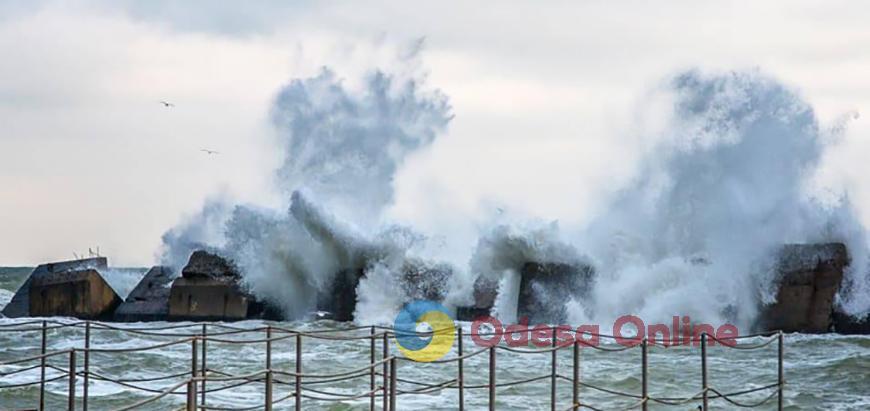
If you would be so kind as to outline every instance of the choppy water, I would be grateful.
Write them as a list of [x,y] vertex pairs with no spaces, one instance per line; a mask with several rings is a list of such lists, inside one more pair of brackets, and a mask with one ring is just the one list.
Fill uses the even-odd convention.
[[[792,335],[785,336],[786,407],[792,410],[861,410],[870,408],[870,336]],[[726,393],[775,383],[777,376],[776,343],[762,349],[750,352],[715,346],[709,349],[710,385]],[[190,344],[186,343],[153,351],[125,353],[92,353],[90,372],[115,378],[142,379],[190,371]],[[700,390],[700,351],[693,347],[651,347],[649,361],[650,393],[654,396],[680,397],[692,395]],[[581,381],[623,392],[640,393],[640,350],[608,353],[583,348],[581,358]],[[326,374],[363,367],[370,361],[370,346],[367,340],[341,341],[319,340],[306,337],[303,341],[303,367],[305,372]],[[265,361],[265,344],[238,345],[212,342],[207,345],[207,368],[233,374],[243,374],[263,369]],[[500,350],[497,357],[499,383],[550,374],[550,353],[518,355]],[[549,378],[527,384],[502,388],[497,392],[498,410],[549,409]],[[89,388],[91,410],[111,409],[152,396],[114,383],[92,379]],[[0,361],[4,362],[39,353],[39,332],[0,332]],[[94,329],[92,339],[92,348],[134,348],[172,340],[178,337],[148,336]],[[436,383],[456,378],[456,364],[427,364],[399,362],[399,379]],[[207,394],[207,404],[228,407],[252,406],[262,402],[263,384],[248,385]],[[398,396],[398,409],[457,409],[456,389],[444,389],[428,394]],[[0,389],[0,410],[35,407],[38,396],[38,386]],[[48,351],[82,347],[84,330],[79,327],[48,331]],[[293,371],[295,366],[295,343],[293,338],[273,343],[273,369]],[[486,384],[488,376],[488,357],[484,354],[466,360],[465,371],[466,385]],[[634,401],[584,388],[580,391],[583,401],[607,409],[625,407]],[[346,410],[368,409],[368,398],[337,402],[303,400],[303,409]],[[369,376],[353,380],[308,387],[345,394],[361,393],[369,390]],[[48,384],[47,409],[63,409],[66,405],[67,381],[62,378]],[[39,369],[0,376],[0,386],[39,380]],[[488,397],[486,389],[466,390],[467,409],[486,409]],[[307,330],[348,326],[330,322],[271,323],[286,328]],[[171,395],[142,409],[161,410],[182,407],[185,395]],[[572,395],[569,381],[559,381],[557,388],[558,409],[568,408]],[[572,353],[567,349],[558,353],[558,373],[571,377]],[[162,390],[185,378],[178,377],[170,380],[133,383],[154,390]],[[671,407],[653,404],[650,409],[695,410],[697,402]],[[770,390],[737,398],[744,402],[757,402],[767,396]],[[233,323],[233,327],[256,328],[266,326],[261,320]],[[263,332],[222,337],[235,340],[263,338]],[[160,327],[179,323],[120,324],[125,327]],[[274,399],[290,394],[292,385],[275,388]],[[68,357],[57,357],[48,363],[66,369]],[[714,409],[733,409],[730,404],[715,399],[711,404]],[[200,332],[200,325],[190,324],[190,328],[165,332]],[[0,366],[0,372],[7,373],[28,365]],[[413,390],[421,387],[399,381],[399,390]],[[292,400],[286,400],[274,409],[292,409]],[[0,330],[4,326],[20,320],[0,319]],[[465,353],[477,348],[466,338]],[[209,382],[208,389],[219,388],[227,383]],[[776,409],[774,400],[757,409]],[[50,369],[47,374],[49,379],[62,374]],[[398,352],[394,342],[390,342],[390,352]],[[82,384],[79,378],[78,397],[82,396]],[[367,329],[347,334],[364,335]],[[209,329],[216,333],[219,327],[212,325]],[[383,349],[379,340],[376,351]],[[467,334],[470,324],[463,324]]]

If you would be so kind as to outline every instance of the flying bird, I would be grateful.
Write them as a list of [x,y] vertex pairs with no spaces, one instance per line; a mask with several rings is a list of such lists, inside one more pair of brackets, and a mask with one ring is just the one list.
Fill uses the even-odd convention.
[[162,100],[160,102],[164,107],[169,108],[175,107],[175,104]]
[[214,155],[219,154],[221,153],[215,150],[205,149],[204,149],[199,150],[209,155]]

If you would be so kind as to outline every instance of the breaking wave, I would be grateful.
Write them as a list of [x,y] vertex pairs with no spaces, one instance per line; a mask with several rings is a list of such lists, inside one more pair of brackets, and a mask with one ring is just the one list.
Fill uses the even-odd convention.
[[[444,131],[451,118],[448,99],[438,91],[424,91],[416,78],[401,78],[379,71],[370,75],[362,92],[352,93],[330,69],[324,69],[317,77],[293,81],[278,94],[274,106],[273,119],[282,142],[286,158],[276,173],[277,189],[289,196],[287,211],[229,203],[224,199],[210,200],[200,213],[164,235],[164,263],[174,267],[182,267],[191,251],[197,248],[208,248],[234,260],[245,275],[245,282],[255,294],[280,307],[292,318],[301,317],[315,309],[318,293],[326,290],[338,271],[364,269],[369,273],[359,286],[364,289],[383,276],[400,269],[409,250],[424,237],[407,228],[381,222],[383,210],[393,202],[393,177],[409,153],[428,146]],[[405,296],[399,293],[369,301],[363,291],[357,318],[364,318],[376,301],[388,313],[401,308]]]
[[[626,186],[615,190],[607,208],[584,226],[562,227],[555,223],[537,224],[503,221],[482,231],[466,265],[451,261],[448,303],[469,300],[474,277],[481,276],[499,281],[501,291],[495,310],[508,318],[515,315],[519,270],[527,260],[589,265],[596,271],[590,292],[582,298],[564,302],[571,322],[606,321],[628,313],[667,323],[673,315],[685,315],[710,323],[731,321],[745,327],[754,321],[759,301],[772,300],[771,284],[776,252],[785,243],[846,242],[852,261],[838,303],[844,312],[860,316],[870,309],[866,234],[846,195],[819,197],[813,180],[827,147],[846,125],[823,128],[811,108],[797,93],[757,71],[707,74],[691,71],[679,74],[657,90],[647,106],[657,123],[643,128],[651,148],[641,160],[636,177]],[[427,240],[424,234],[384,221],[384,211],[394,199],[393,179],[409,154],[429,147],[445,131],[452,117],[447,97],[417,78],[401,78],[378,70],[367,78],[363,91],[351,92],[329,68],[316,77],[293,81],[280,92],[274,104],[273,117],[286,158],[276,173],[277,188],[289,198],[286,210],[236,204],[221,198],[210,199],[199,214],[164,234],[164,263],[179,268],[194,248],[209,248],[237,261],[252,291],[279,306],[291,317],[301,317],[315,308],[318,293],[328,288],[337,272],[361,267],[366,272],[358,287],[357,321],[388,322],[409,296],[403,273],[410,259],[429,267],[437,263],[414,256]]]

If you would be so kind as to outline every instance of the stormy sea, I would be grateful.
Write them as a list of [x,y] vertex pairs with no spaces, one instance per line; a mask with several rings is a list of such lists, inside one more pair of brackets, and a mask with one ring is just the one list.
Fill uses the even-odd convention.
[[[692,70],[676,74],[650,92],[649,111],[637,116],[657,120],[640,127],[647,149],[636,165],[636,176],[623,186],[615,187],[605,206],[579,224],[565,224],[555,216],[526,216],[505,205],[484,218],[469,216],[459,228],[445,222],[440,233],[424,232],[408,222],[393,221],[386,212],[394,201],[396,173],[445,133],[455,115],[448,96],[413,73],[373,71],[353,88],[330,68],[310,78],[293,79],[277,93],[270,115],[285,159],[274,172],[274,189],[285,201],[279,207],[213,197],[200,210],[167,230],[156,263],[179,271],[194,250],[207,250],[235,263],[246,290],[281,313],[282,322],[252,320],[233,323],[233,327],[259,328],[266,324],[300,330],[391,324],[405,303],[416,298],[420,277],[405,276],[411,266],[419,273],[439,273],[435,295],[449,309],[475,304],[475,283],[490,282],[499,291],[489,313],[506,324],[518,322],[516,298],[527,261],[590,267],[580,293],[558,298],[538,295],[540,305],[559,309],[568,325],[601,324],[602,334],[619,318],[630,313],[649,323],[669,324],[674,316],[690,317],[693,323],[732,324],[742,336],[756,331],[761,308],[776,301],[776,254],[784,244],[844,244],[850,257],[833,304],[838,313],[860,320],[870,312],[870,264],[866,230],[860,223],[847,195],[818,186],[813,178],[828,148],[849,123],[849,115],[834,125],[821,124],[811,107],[797,92],[758,71],[707,73]],[[784,336],[785,409],[859,410],[870,407],[870,336],[795,333]],[[116,383],[92,378],[89,394],[93,409],[112,408],[161,392],[167,384],[152,377],[189,370],[189,347],[181,345],[158,350],[126,353],[94,353],[91,362],[93,375],[120,375],[154,392],[140,392]],[[613,351],[583,349],[580,366],[582,401],[609,409],[632,405],[637,401],[591,387],[636,394],[641,390],[639,350]],[[724,393],[762,387],[777,383],[777,343],[751,350],[709,347],[709,384]],[[698,347],[650,347],[649,394],[660,397],[691,396],[701,390]],[[371,359],[368,339],[306,341],[301,361],[324,375],[364,365]],[[337,274],[349,270],[362,273],[355,287],[352,323],[317,319],[318,298],[331,290]],[[208,346],[209,369],[237,375],[263,368],[263,347],[213,343]],[[499,389],[497,409],[535,410],[549,407],[551,381],[545,378]],[[548,375],[552,366],[549,355],[498,353],[498,379],[511,382]],[[349,398],[368,389],[370,382],[363,378],[329,384],[329,391],[349,397],[335,402],[307,400],[305,409],[368,409],[370,398]],[[465,362],[468,409],[487,408],[487,357],[479,354]],[[398,409],[457,409],[457,389],[425,387],[425,394],[399,396]],[[39,353],[39,331],[0,332],[0,362]],[[401,363],[398,371],[402,379],[433,384],[455,378],[455,364]],[[252,384],[208,394],[209,406],[246,407],[261,401],[262,385]],[[163,337],[100,330],[92,335],[91,347],[131,348],[166,341]],[[105,278],[122,297],[134,287],[147,268],[109,270]],[[0,389],[0,405],[13,408],[33,406],[39,387]],[[30,268],[1,268],[0,305],[5,304],[30,272]],[[63,350],[81,344],[82,328],[51,329],[47,338],[48,350]],[[273,343],[272,367],[293,369],[295,353],[292,339]],[[49,408],[63,407],[67,387],[57,370],[48,370]],[[40,370],[11,366],[1,369],[3,386],[38,379]],[[556,395],[561,410],[570,406],[571,383],[559,378]],[[169,395],[144,408],[167,409],[184,405],[184,395]],[[570,376],[573,358],[569,349],[557,353],[557,368]],[[761,390],[738,398],[746,405],[766,399],[772,392]],[[673,405],[651,404],[652,409],[697,409],[698,400]],[[731,409],[733,405],[719,399],[714,408]],[[147,327],[176,326],[180,323],[154,322]],[[765,336],[740,342],[764,345]],[[462,322],[466,336],[473,331],[470,323]],[[759,409],[776,409],[775,399]],[[278,394],[285,395],[290,386],[279,385]],[[61,368],[63,357],[50,360]]]
[[[870,407],[870,399],[866,392],[870,379],[870,336],[787,334],[784,341],[785,410],[860,410]],[[185,374],[189,369],[190,346],[180,345],[159,350],[119,354],[101,353],[91,354],[91,372],[97,375],[122,376],[131,380],[145,380],[134,385],[160,391],[168,386],[167,381],[146,381],[150,378],[174,374]],[[777,345],[772,344],[760,350],[744,351],[718,347],[709,348],[710,385],[718,387],[722,392],[733,392],[769,385],[777,381]],[[650,395],[670,397],[688,396],[700,391],[700,363],[697,347],[659,347],[649,349]],[[580,376],[585,383],[622,392],[640,393],[640,354],[638,350],[613,353],[584,349],[581,355]],[[306,340],[302,359],[308,370],[324,374],[360,367],[370,361],[368,340],[344,341]],[[262,368],[265,360],[262,344],[239,346],[213,343],[208,348],[208,367],[239,376]],[[497,398],[498,410],[537,410],[549,407],[550,384],[547,378],[532,383],[501,389]],[[499,353],[498,380],[513,381],[550,374],[550,354],[514,355]],[[155,395],[92,378],[89,387],[89,409],[114,409]],[[38,354],[40,347],[40,331],[19,333],[0,332],[1,362]],[[398,409],[455,410],[459,405],[456,389],[444,389],[432,393],[397,397]],[[251,384],[208,394],[207,404],[216,407],[245,407],[262,403],[263,384]],[[403,379],[435,383],[455,378],[457,370],[455,364],[400,363],[398,371]],[[173,340],[169,337],[140,336],[107,331],[93,333],[91,347],[129,348],[146,346]],[[39,385],[0,391],[0,402],[4,409],[25,409],[38,403]],[[327,321],[264,322],[252,320],[232,323],[233,327],[256,328],[269,324],[293,329],[314,330],[333,328],[349,328],[350,324]],[[47,351],[66,349],[83,344],[83,329],[49,330],[47,341]],[[29,268],[5,268],[0,268],[0,305],[5,304],[29,272]],[[579,392],[583,401],[613,409],[629,406],[636,401],[583,387]],[[479,354],[466,362],[465,378],[468,386],[487,384],[488,357]],[[295,365],[295,347],[292,339],[273,343],[273,368],[292,370]],[[305,401],[304,409],[341,410],[369,410],[369,397],[337,402]],[[47,384],[47,410],[67,407],[67,379],[61,378]],[[330,391],[351,394],[368,391],[369,379],[365,377],[328,386]],[[489,406],[486,389],[465,390],[466,409],[485,409]],[[37,368],[0,378],[4,386],[39,380],[41,371]],[[158,410],[184,408],[185,395],[175,395],[140,408]],[[572,393],[569,381],[558,381],[557,400],[561,410],[570,406]],[[561,350],[558,356],[558,367],[570,376],[572,364],[571,350]],[[761,402],[773,392],[765,390],[735,398],[742,403]],[[694,410],[700,400],[677,406],[653,404],[650,409]],[[129,327],[149,327],[176,326],[180,323],[155,322],[117,325]],[[198,332],[200,325],[181,322],[191,326],[164,332]],[[292,391],[292,385],[276,388],[276,398]],[[755,409],[776,410],[776,398]],[[66,368],[66,357],[48,361],[60,368]],[[730,403],[712,402],[712,409],[731,409]],[[242,340],[264,337],[260,334],[225,337]],[[274,409],[294,409],[291,401],[276,405]],[[46,378],[51,380],[63,373],[49,369]],[[466,353],[476,348],[471,340],[465,339]],[[26,367],[22,365],[3,367],[1,373]],[[0,319],[0,326],[12,324],[22,320]],[[468,336],[471,324],[462,322],[463,329]],[[764,340],[760,337],[743,343],[754,344]],[[82,387],[79,382],[77,396],[82,398]],[[455,345],[447,357],[457,355]]]

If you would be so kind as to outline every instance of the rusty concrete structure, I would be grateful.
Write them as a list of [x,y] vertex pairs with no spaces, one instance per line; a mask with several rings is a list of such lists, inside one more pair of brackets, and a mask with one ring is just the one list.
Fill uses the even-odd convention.
[[11,301],[3,310],[2,315],[9,317],[48,316],[69,316],[87,319],[106,319],[120,303],[121,299],[99,272],[108,270],[107,258],[101,257],[91,258],[42,264],[35,268],[23,285],[19,288]]
[[232,263],[221,257],[203,250],[198,250],[192,254],[187,265],[182,271],[182,276],[174,280],[171,287],[168,304],[168,320],[242,320],[248,318],[249,303],[253,298],[242,290],[240,283],[241,277],[237,269]]
[[762,307],[762,313],[759,321],[761,329],[770,330],[782,330],[786,332],[822,333],[833,330],[834,299],[842,282],[845,267],[850,263],[845,244],[835,243],[828,244],[792,244],[784,246],[780,253],[777,269],[778,290],[775,303]]
[[33,278],[29,290],[29,316],[65,316],[83,319],[101,319],[110,318],[116,307],[121,304],[122,300],[111,286],[106,282],[98,271],[94,269],[85,269],[38,276]]

